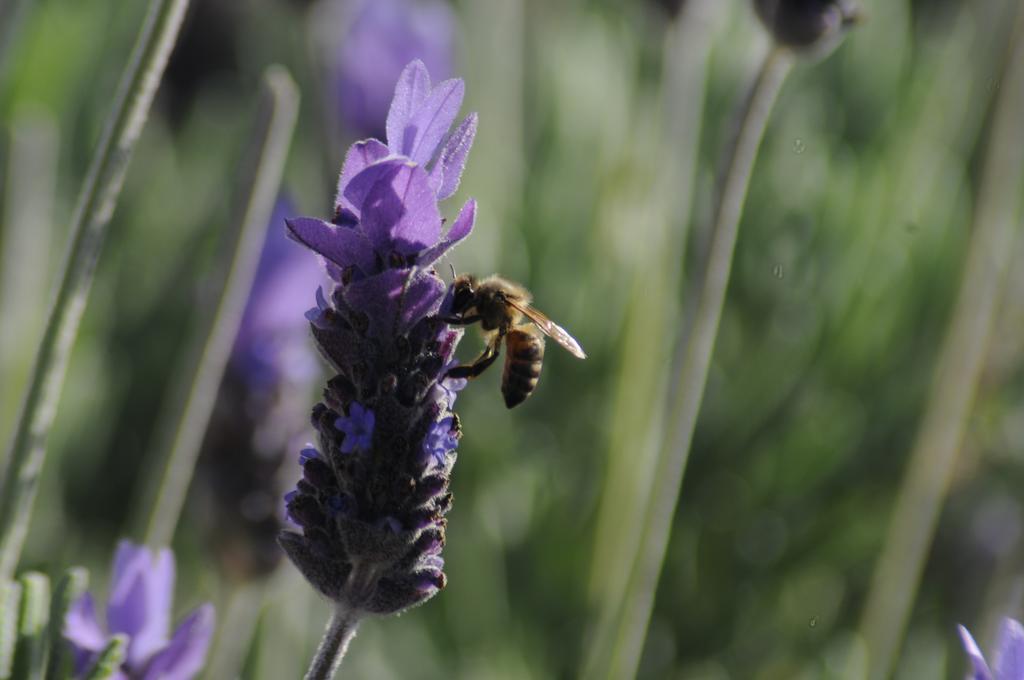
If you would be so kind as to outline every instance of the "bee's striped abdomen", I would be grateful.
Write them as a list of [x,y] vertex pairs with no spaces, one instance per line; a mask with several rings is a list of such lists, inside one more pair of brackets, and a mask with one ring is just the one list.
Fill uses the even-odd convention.
[[544,351],[544,341],[538,334],[513,328],[506,336],[507,353],[502,381],[502,392],[507,407],[511,408],[523,402],[535,389],[540,376]]

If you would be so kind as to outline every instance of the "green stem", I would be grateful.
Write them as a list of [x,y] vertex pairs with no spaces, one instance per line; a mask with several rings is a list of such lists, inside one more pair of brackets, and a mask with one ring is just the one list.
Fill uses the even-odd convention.
[[6,80],[10,54],[17,37],[34,0],[0,0],[0,83]]
[[[26,385],[37,341],[46,320],[46,306],[50,299],[56,260],[53,256],[54,225],[52,208],[55,204],[59,143],[59,128],[50,111],[38,106],[23,106],[17,110],[11,123],[3,204],[2,252],[0,256],[0,356],[0,405],[19,399]],[[0,408],[0,439],[6,440],[16,414],[5,408]],[[0,453],[0,480],[7,463],[7,450]]]
[[84,568],[76,567],[67,570],[55,589],[51,602],[48,654],[49,656],[46,675],[46,680],[62,680],[71,676],[72,653],[63,635],[64,622],[72,606],[86,591],[88,580],[88,573]]
[[790,68],[790,56],[775,48],[766,57],[739,114],[738,133],[727,157],[714,215],[711,247],[692,329],[682,348],[683,360],[670,390],[670,405],[667,411],[665,438],[658,458],[653,487],[636,558],[631,570],[604,676],[612,678],[634,678],[640,658],[654,597],[670,533],[695,426],[703,395],[723,307],[741,215],[754,163],[773,105]]
[[1024,10],[1020,10],[1001,94],[996,105],[962,282],[943,344],[928,400],[894,509],[885,544],[876,567],[861,624],[869,658],[868,678],[888,678],[899,650],[927,556],[960,449],[982,371],[1000,297],[1003,292],[1012,261],[1014,240],[1021,217],[1021,197],[1024,191],[1024,146],[1018,142],[1020,120],[1024,119]]
[[92,284],[95,268],[133,149],[140,134],[188,5],[188,0],[153,0],[115,98],[115,102],[84,183],[70,226],[71,241],[62,270],[61,279],[32,370],[28,389],[10,449],[0,508],[0,579],[14,573],[26,535],[46,450],[46,440],[53,422],[66,371],[69,356]]
[[225,607],[218,607],[218,611],[223,611],[209,656],[205,677],[213,679],[220,678],[237,678],[254,641],[254,634],[258,625],[264,599],[267,593],[267,583],[262,580],[251,583],[231,583]]
[[113,636],[104,648],[99,654],[98,659],[84,680],[108,680],[118,673],[126,655],[128,640],[127,636],[123,634],[118,634]]
[[35,572],[27,572],[19,578],[22,588],[22,597],[18,636],[15,658],[14,677],[26,680],[43,680],[46,670],[47,657],[46,650],[48,640],[47,633],[50,609],[50,580],[43,574]]
[[257,128],[243,192],[244,202],[239,218],[241,226],[224,287],[208,332],[177,427],[148,522],[146,544],[155,547],[167,545],[171,542],[192,477],[196,461],[253,280],[268,224],[278,192],[297,116],[299,95],[293,80],[281,66],[272,66],[265,72]]
[[359,620],[358,615],[353,611],[338,605],[329,620],[322,639],[306,674],[303,680],[331,680],[337,671],[347,651],[349,643],[355,635]]
[[[689,0],[666,33],[663,55],[665,73],[662,95],[663,134],[665,141],[657,185],[647,185],[636,199],[649,219],[641,218],[633,228],[643,229],[644,251],[637,256],[623,336],[612,410],[615,415],[607,439],[607,461],[590,566],[589,597],[597,613],[588,638],[581,678],[598,677],[608,663],[608,655],[631,570],[638,549],[664,425],[662,409],[650,409],[650,403],[663,403],[669,377],[664,367],[671,364],[672,335],[680,317],[675,307],[689,223],[706,87],[715,13],[724,9],[718,0]],[[649,313],[652,308],[668,310],[658,314]],[[625,450],[632,450],[631,456],[619,455]]]

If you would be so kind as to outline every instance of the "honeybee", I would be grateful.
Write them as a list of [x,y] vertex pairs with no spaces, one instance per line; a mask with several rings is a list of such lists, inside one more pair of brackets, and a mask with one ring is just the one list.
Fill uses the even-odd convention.
[[540,376],[544,352],[544,335],[550,337],[576,357],[582,359],[587,357],[578,342],[566,331],[530,305],[532,296],[524,287],[495,275],[482,280],[470,275],[460,275],[454,279],[452,286],[453,296],[451,314],[442,320],[454,325],[468,325],[479,322],[487,337],[487,347],[474,362],[449,369],[447,376],[457,378],[475,378],[495,362],[500,353],[501,342],[505,341],[507,351],[501,385],[506,407],[511,408],[525,401],[535,389]]

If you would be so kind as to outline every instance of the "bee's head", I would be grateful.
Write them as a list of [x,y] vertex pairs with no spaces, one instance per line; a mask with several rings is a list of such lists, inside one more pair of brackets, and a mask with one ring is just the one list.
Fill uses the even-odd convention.
[[475,289],[477,281],[472,275],[464,274],[455,278],[452,284],[453,297],[452,302],[452,312],[455,314],[462,314],[472,307],[475,301],[476,293]]

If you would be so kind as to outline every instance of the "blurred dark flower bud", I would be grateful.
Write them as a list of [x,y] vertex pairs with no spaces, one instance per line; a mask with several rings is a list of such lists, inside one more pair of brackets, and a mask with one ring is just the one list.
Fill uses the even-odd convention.
[[846,31],[861,19],[862,15],[859,4],[856,0],[754,0],[754,6],[759,17],[777,44],[804,53],[820,57],[828,53],[838,45]]

